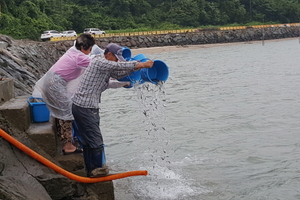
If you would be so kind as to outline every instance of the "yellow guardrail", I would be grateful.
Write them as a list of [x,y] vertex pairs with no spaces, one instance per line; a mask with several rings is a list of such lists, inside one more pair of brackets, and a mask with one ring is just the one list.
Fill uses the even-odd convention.
[[234,30],[245,29],[248,27],[246,26],[238,26],[236,27],[221,27],[220,30]]
[[[114,37],[119,36],[132,36],[149,35],[155,35],[164,34],[175,33],[179,33],[196,32],[194,31],[198,29],[184,29],[180,30],[172,30],[154,31],[149,31],[139,32],[121,33],[109,33],[97,35],[93,35],[94,38]],[[50,38],[50,41],[55,41],[70,40],[74,40],[77,38],[75,37],[57,37],[53,38]]]
[[[124,33],[110,33],[97,35],[93,35],[94,38],[117,37],[115,36],[132,36],[151,35],[167,34],[174,33],[190,33],[208,30],[240,30],[248,28],[260,28],[279,27],[285,27],[296,26],[300,26],[300,23],[292,23],[290,24],[283,24],[263,25],[244,26],[228,27],[215,28],[191,29],[171,30],[151,31],[136,32]],[[54,38],[50,38],[50,41],[55,41],[70,40],[74,40],[77,38],[75,37],[58,37]]]

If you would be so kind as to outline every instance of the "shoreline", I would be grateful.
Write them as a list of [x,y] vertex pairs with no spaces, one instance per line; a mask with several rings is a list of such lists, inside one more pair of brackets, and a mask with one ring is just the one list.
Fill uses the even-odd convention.
[[[202,48],[208,48],[220,46],[229,45],[247,44],[258,43],[262,43],[263,41],[261,40],[257,41],[248,41],[242,42],[224,43],[204,44],[177,46],[166,46],[142,48],[130,49],[133,55],[142,54],[151,54],[167,52],[180,51],[186,50],[190,50]],[[265,43],[269,42],[267,41],[273,41],[271,42],[277,41],[290,40],[294,40],[298,39],[298,38],[294,37],[295,38],[284,38],[280,39],[264,40],[264,44]],[[300,38],[299,36],[299,42],[300,42]]]

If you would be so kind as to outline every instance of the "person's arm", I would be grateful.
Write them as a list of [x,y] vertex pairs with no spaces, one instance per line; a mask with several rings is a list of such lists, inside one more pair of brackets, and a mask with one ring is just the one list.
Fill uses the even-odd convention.
[[[118,68],[114,69],[111,74],[111,78],[112,77],[116,79],[119,79],[129,75],[132,71],[137,71],[143,68],[151,68],[153,66],[154,62],[155,61],[149,60],[148,61],[143,63],[141,62],[131,61],[133,62],[117,62],[118,66],[119,64]],[[124,66],[123,67],[124,63],[126,65],[132,65],[132,67]]]
[[143,68],[151,68],[153,66],[154,62],[155,61],[149,60],[145,62],[139,62],[134,68],[135,70],[139,70]]
[[116,80],[118,79],[110,78],[109,81],[108,88],[115,88],[126,87],[130,86],[130,82],[123,82]]
[[98,55],[92,59],[93,64],[99,67],[101,71],[106,71],[110,73],[110,77],[117,79],[119,79],[129,75],[132,71],[136,71],[141,69],[144,68],[149,68],[153,66],[154,62],[155,61],[148,60],[147,62],[143,63],[136,61],[120,62],[110,61],[105,58],[103,54],[99,54],[101,55]]

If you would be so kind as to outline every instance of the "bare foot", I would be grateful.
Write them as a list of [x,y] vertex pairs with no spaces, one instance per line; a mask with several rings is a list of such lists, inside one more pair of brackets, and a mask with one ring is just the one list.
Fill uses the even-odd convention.
[[66,144],[65,142],[63,149],[62,149],[65,155],[66,154],[75,152],[77,148],[76,149],[76,145],[75,147],[71,142],[67,142]]

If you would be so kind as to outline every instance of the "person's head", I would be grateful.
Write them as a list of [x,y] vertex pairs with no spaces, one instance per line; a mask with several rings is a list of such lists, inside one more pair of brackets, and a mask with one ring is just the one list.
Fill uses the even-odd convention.
[[111,44],[108,44],[105,50],[104,54],[106,59],[111,61],[115,61],[115,62],[119,61],[123,62],[126,61],[122,55],[123,51],[123,48],[120,46],[114,43],[109,43]]
[[82,52],[87,55],[91,52],[92,47],[95,43],[95,39],[89,34],[86,34],[85,33],[81,34],[81,35],[77,37],[75,44],[76,49],[80,50]]

